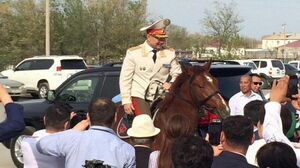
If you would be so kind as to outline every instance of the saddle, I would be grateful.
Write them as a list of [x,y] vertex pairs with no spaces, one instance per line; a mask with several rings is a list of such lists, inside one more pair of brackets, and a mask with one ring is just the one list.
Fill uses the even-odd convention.
[[[134,114],[132,115],[130,115],[128,114],[126,112],[120,120],[117,126],[117,131],[116,131],[118,136],[123,139],[124,138],[129,138],[128,134],[127,136],[127,131],[132,125],[133,120],[135,116]],[[158,111],[159,110],[157,106],[160,101],[163,100],[161,97],[159,97],[151,103],[150,108],[151,114],[153,121],[154,121]]]

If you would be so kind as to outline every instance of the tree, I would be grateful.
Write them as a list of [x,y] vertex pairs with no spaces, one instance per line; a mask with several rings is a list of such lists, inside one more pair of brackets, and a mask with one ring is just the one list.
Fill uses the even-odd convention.
[[217,44],[217,53],[220,58],[221,56],[221,49],[224,48],[228,51],[230,52],[232,45],[233,40],[237,37],[240,30],[241,30],[238,25],[239,24],[244,20],[240,19],[237,13],[235,13],[235,3],[233,2],[226,4],[219,2],[215,1],[215,11],[211,11],[207,10],[205,12],[205,16],[202,22],[207,33],[212,36]]

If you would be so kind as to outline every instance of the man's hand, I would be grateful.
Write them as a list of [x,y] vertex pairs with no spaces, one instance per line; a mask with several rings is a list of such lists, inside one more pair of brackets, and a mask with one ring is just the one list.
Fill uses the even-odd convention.
[[298,89],[298,93],[295,95],[293,95],[291,96],[297,100],[292,100],[291,102],[293,106],[296,110],[300,110],[300,88],[299,84],[297,85]]
[[132,103],[128,103],[130,104],[124,104],[124,109],[125,113],[132,115],[133,113],[134,108]]
[[10,95],[9,95],[7,91],[3,86],[4,85],[0,84],[0,101],[4,104],[2,105],[6,105],[8,103],[13,102]]
[[286,101],[287,100],[286,96],[288,87],[289,79],[289,75],[288,77],[287,75],[283,77],[279,80],[278,81],[274,80],[273,83],[272,88],[270,92],[270,101],[279,102],[277,103],[282,103]]
[[167,82],[166,82],[164,84],[163,82],[162,88],[163,88],[167,90],[169,90],[171,86],[171,83]]
[[90,124],[90,123],[89,119],[85,119],[87,120],[83,120],[76,124],[72,129],[80,131],[82,131],[86,130],[86,129]]

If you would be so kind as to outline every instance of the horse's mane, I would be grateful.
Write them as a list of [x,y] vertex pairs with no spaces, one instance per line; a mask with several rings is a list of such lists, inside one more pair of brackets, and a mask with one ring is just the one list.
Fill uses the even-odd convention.
[[[164,99],[158,104],[159,110],[160,112],[164,112],[169,106],[172,103],[175,96],[179,91],[184,82],[185,82],[193,75],[191,75],[186,72],[182,72],[176,79],[172,85],[170,89],[169,93],[167,93]],[[195,67],[191,67],[190,71],[191,70],[193,74],[199,74],[205,71],[206,71],[203,66],[193,66]]]

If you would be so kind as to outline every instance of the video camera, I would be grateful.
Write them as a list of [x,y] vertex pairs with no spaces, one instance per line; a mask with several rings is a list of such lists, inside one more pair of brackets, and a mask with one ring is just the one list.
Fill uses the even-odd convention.
[[111,168],[111,166],[105,165],[103,165],[104,161],[94,159],[92,160],[85,160],[85,165],[83,165],[83,167],[88,168]]

